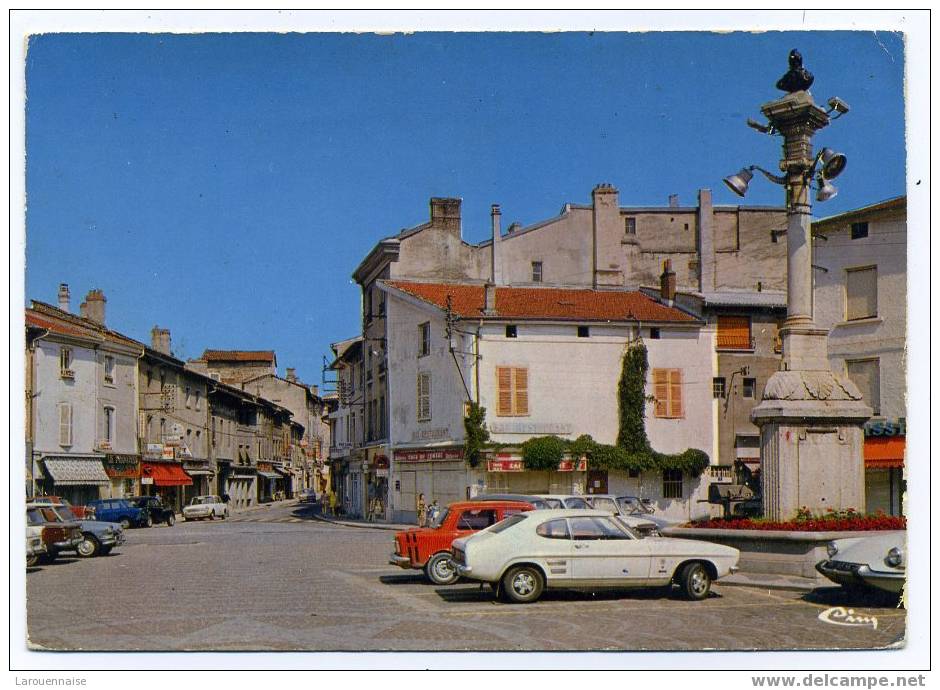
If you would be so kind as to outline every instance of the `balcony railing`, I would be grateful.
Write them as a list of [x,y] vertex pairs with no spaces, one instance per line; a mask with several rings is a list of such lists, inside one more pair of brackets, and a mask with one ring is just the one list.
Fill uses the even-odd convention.
[[717,334],[717,348],[725,350],[755,350],[755,339],[748,335],[726,334]]

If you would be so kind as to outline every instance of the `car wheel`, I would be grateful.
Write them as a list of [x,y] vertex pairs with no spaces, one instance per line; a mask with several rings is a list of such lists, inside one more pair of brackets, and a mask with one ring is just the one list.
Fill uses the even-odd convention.
[[208,519],[211,520],[215,521],[215,514],[214,510],[209,512]]
[[40,557],[38,554],[34,554],[34,555],[26,557],[26,567],[33,567],[37,565],[40,561]]
[[441,586],[454,583],[458,578],[458,576],[451,557],[449,553],[437,553],[427,563],[425,567],[425,572],[428,578],[433,584]]
[[171,514],[167,517],[166,522],[167,526],[169,527],[173,526],[175,522],[175,518],[173,514]]
[[220,517],[223,521],[224,520],[227,518],[228,514],[227,509],[224,509]]
[[148,515],[145,521],[145,526],[150,529],[153,525],[153,521],[152,516]]
[[121,517],[119,523],[124,530],[127,530],[131,528],[131,523],[130,519],[126,517]]
[[39,562],[43,564],[49,564],[54,562],[58,556],[58,552],[50,550],[44,554],[39,557]]
[[181,517],[181,521],[185,522],[187,519],[185,514],[182,514]]
[[101,549],[100,543],[92,534],[83,534],[83,541],[79,543],[76,549],[78,556],[84,558],[90,558],[98,555]]
[[709,594],[711,583],[711,578],[707,570],[703,564],[698,562],[685,565],[680,574],[679,579],[679,584],[684,595],[691,600],[704,600]]
[[544,577],[538,569],[532,566],[519,566],[510,569],[504,576],[502,582],[502,590],[510,601],[517,603],[530,603],[535,601],[540,597],[544,587]]

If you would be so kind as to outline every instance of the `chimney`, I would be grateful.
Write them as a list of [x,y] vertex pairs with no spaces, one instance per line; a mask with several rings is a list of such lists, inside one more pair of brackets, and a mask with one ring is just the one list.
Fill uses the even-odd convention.
[[486,316],[496,316],[496,285],[492,283],[487,283],[485,286],[485,299],[483,313]]
[[675,208],[679,207],[679,194],[670,194],[669,197],[669,208]]
[[457,198],[430,198],[430,214],[431,224],[435,227],[454,232],[459,236],[461,233],[461,199]]
[[170,345],[171,341],[170,333],[169,329],[161,328],[155,325],[151,331],[151,345],[152,349],[167,355],[171,355]]
[[491,252],[491,284],[502,284],[501,269],[501,257],[500,253],[501,231],[500,223],[501,219],[501,212],[499,204],[492,204],[491,209],[492,239]]
[[660,277],[660,293],[662,300],[670,304],[675,300],[676,292],[676,275],[672,268],[670,259],[666,259],[663,263],[663,271]]
[[713,209],[711,191],[707,189],[700,189],[699,194],[698,219],[698,238],[697,247],[699,266],[699,292],[714,292],[716,287],[716,259],[714,242]]
[[70,312],[70,291],[67,283],[60,283],[58,290],[58,303],[59,309],[65,312]]
[[296,369],[289,367],[286,369],[286,373],[285,377],[287,381],[293,382],[297,382]]
[[82,316],[101,326],[105,326],[105,313],[106,299],[103,293],[100,289],[92,289],[87,294],[84,302],[81,306]]

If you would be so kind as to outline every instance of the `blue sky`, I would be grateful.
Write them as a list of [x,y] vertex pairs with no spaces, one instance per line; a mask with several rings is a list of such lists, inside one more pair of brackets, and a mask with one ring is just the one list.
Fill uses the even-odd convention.
[[[555,215],[565,202],[589,203],[592,186],[603,181],[619,187],[623,205],[662,205],[673,192],[690,205],[700,187],[712,188],[717,203],[739,203],[720,179],[748,163],[775,169],[781,140],[760,135],[743,124],[779,94],[773,84],[786,70],[786,53],[797,46],[816,79],[811,90],[819,103],[837,94],[853,109],[818,135],[815,143],[846,152],[850,164],[836,183],[841,193],[813,212],[822,217],[905,193],[903,38],[895,33],[815,31],[750,33],[425,33],[388,36],[345,34],[47,34],[31,39],[27,59],[26,297],[55,303],[58,282],[70,283],[74,310],[90,287],[102,288],[108,298],[108,326],[147,342],[152,325],[171,328],[176,355],[195,358],[206,348],[276,349],[281,372],[292,365],[306,382],[317,383],[329,343],[358,333],[359,293],[349,276],[377,240],[427,219],[430,196],[462,196],[465,240],[487,238],[490,203],[501,203],[504,221],[527,224]],[[747,204],[782,204],[782,189],[755,177]]]

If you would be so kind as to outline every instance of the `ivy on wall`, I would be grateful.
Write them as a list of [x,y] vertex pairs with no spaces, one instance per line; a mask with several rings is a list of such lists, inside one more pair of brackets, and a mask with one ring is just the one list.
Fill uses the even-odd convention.
[[482,455],[482,451],[486,446],[490,436],[485,424],[486,409],[471,401],[468,406],[468,415],[464,418],[465,436],[465,458],[471,467],[475,467],[479,465]]

